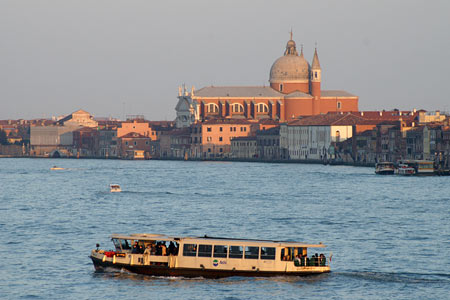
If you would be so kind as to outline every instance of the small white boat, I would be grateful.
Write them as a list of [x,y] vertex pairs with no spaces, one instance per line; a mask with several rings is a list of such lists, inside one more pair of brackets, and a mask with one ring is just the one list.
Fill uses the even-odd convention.
[[110,184],[110,192],[121,192],[121,190],[120,185],[116,184]]
[[49,169],[51,170],[64,170],[64,168],[60,167],[54,166]]

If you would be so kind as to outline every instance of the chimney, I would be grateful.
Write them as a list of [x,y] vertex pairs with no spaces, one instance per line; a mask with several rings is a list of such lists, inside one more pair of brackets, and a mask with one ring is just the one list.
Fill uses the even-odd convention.
[[379,115],[382,116],[383,114],[382,110],[381,112],[380,110]]

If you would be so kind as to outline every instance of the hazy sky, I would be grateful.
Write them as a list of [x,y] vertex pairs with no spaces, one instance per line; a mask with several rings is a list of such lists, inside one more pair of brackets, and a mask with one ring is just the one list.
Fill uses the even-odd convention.
[[211,85],[268,85],[270,67],[275,60],[283,54],[292,27],[297,45],[303,44],[306,59],[311,62],[316,41],[322,70],[322,89],[341,89],[359,95],[359,110],[404,109],[450,110],[450,98],[447,93],[450,82],[450,1],[244,1],[134,1],[90,0],[40,1],[0,0],[0,119],[17,118],[30,119],[68,114],[81,108],[98,117],[121,117],[125,114],[142,114],[151,120],[174,120],[179,84],[194,85],[196,89]]

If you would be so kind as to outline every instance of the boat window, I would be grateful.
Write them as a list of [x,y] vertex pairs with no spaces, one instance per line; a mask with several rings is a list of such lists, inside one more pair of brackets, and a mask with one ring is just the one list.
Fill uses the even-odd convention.
[[215,245],[214,248],[214,257],[225,258],[227,257],[228,247],[229,246],[223,245]]
[[247,246],[245,248],[245,258],[248,259],[258,259],[259,253],[259,247],[255,247]]
[[242,258],[243,256],[243,246],[230,246],[230,249],[229,258]]
[[183,247],[183,256],[196,256],[197,249],[197,245],[195,244],[184,244]]
[[275,258],[275,248],[273,247],[261,247],[261,259],[270,260],[274,260]]
[[113,239],[113,243],[116,249],[116,251],[120,251],[121,249],[121,245],[120,240],[116,239]]
[[201,257],[211,257],[212,251],[212,245],[199,245],[198,256]]
[[131,247],[127,240],[120,240],[121,242],[122,250],[127,250],[131,249]]

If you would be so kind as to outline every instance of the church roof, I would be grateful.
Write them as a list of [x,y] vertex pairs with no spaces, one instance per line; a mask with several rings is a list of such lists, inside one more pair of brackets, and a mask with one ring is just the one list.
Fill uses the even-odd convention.
[[314,98],[309,94],[308,94],[298,91],[294,91],[296,92],[293,92],[285,96],[285,98]]
[[222,97],[220,98],[233,97],[247,98],[258,97],[269,97],[282,98],[285,94],[280,93],[268,86],[214,86],[210,86],[199,89],[195,93],[193,98],[214,97]]
[[348,92],[341,90],[322,90],[321,93],[321,98],[328,97],[346,97],[344,98],[353,97],[357,97],[357,96]]

